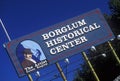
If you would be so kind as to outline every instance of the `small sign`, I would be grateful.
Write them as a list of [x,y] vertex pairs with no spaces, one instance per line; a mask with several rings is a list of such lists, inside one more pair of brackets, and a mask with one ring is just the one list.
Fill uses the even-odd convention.
[[113,38],[114,38],[114,36],[110,28],[104,18],[99,9],[96,9],[94,10],[79,16],[72,18],[60,23],[54,25],[30,34],[19,38],[11,41],[5,44],[9,55],[19,75],[19,76],[23,76],[24,74],[29,73],[36,70],[44,67],[50,64],[52,64],[56,62],[65,58],[81,52],[88,49],[92,46],[95,46],[105,42]]

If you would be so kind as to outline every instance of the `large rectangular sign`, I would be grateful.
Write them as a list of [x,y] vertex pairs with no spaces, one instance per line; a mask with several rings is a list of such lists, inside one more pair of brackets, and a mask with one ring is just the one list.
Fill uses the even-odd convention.
[[43,67],[47,66],[48,64],[52,64],[62,59],[73,55],[81,52],[85,50],[90,48],[91,46],[95,46],[105,42],[113,38],[114,38],[114,36],[110,28],[106,22],[104,18],[99,9],[98,9],[91,11],[82,15],[72,18],[60,23],[54,25],[38,31],[22,37],[11,41],[5,44],[6,46],[6,48],[15,67],[19,76],[23,76],[24,74],[29,73]]

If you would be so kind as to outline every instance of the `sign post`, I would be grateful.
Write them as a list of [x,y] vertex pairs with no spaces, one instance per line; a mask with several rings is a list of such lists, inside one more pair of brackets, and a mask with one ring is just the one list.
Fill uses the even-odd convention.
[[85,52],[82,52],[82,54],[85,60],[90,68],[90,69],[94,76],[96,80],[96,81],[100,81],[92,65],[87,56]]
[[[9,41],[11,41],[11,39],[3,23],[1,19],[0,18],[0,22],[5,33]],[[29,81],[33,81],[33,80],[30,74],[27,75],[29,79]]]
[[29,79],[29,81],[33,81],[33,80],[30,74],[27,74],[27,75]]
[[67,80],[63,72],[61,67],[60,66],[58,62],[54,63],[56,64],[56,66],[58,69],[64,81],[68,81]]
[[113,47],[112,48],[112,44],[108,41],[109,46],[112,51],[112,52],[116,59],[119,65],[120,65],[120,60],[115,51]]

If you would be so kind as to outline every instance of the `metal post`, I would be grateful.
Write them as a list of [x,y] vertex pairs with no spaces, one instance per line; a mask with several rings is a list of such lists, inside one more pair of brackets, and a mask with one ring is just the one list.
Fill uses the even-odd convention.
[[92,65],[89,60],[85,52],[82,52],[82,54],[86,61],[92,72],[96,80],[96,81],[100,81],[93,67],[92,66]]
[[[3,23],[1,19],[0,18],[0,22],[5,33],[9,41],[11,41],[11,39]],[[28,77],[30,81],[34,81],[33,80],[30,74],[27,74]]]
[[119,64],[120,64],[120,60],[115,51],[113,47],[112,48],[112,44],[108,41],[109,46],[112,51],[112,52],[116,59]]
[[60,66],[58,62],[56,63],[55,63],[62,77],[64,81],[68,81],[67,80],[63,72],[61,67]]
[[27,74],[27,75],[29,79],[29,81],[33,81],[33,80],[30,74]]
[[9,41],[11,41],[11,39],[3,23],[1,19],[0,18],[0,22],[5,33]]

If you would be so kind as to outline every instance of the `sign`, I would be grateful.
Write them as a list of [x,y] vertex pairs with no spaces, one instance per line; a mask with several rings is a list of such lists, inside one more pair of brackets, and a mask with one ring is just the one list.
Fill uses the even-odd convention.
[[104,18],[99,9],[97,9],[92,11],[91,11],[82,15],[72,18],[60,23],[54,25],[38,31],[25,36],[19,38],[11,41],[5,44],[9,55],[19,75],[19,76],[23,76],[24,74],[29,73],[36,70],[46,66],[50,64],[52,64],[60,60],[73,55],[81,52],[88,49],[92,46],[95,46],[105,42],[113,38],[114,38],[114,36],[110,28],[106,22]]

